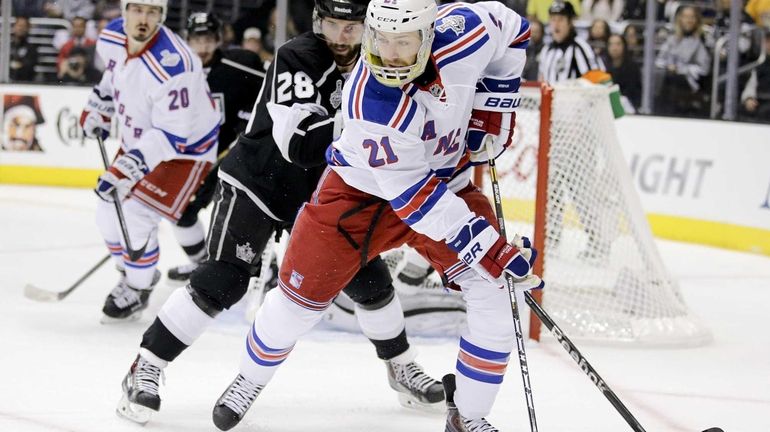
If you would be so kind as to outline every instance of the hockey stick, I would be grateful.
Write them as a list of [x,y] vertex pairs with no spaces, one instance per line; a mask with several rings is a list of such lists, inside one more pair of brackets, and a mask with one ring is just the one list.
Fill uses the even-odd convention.
[[[513,275],[506,273],[506,281],[509,295],[518,351],[519,360],[521,373],[527,406],[531,432],[538,432],[532,392],[522,330],[518,307],[515,294]],[[506,242],[507,240],[501,197],[497,175],[494,152],[491,140],[488,138],[485,143],[489,157],[488,162],[491,181],[492,185],[495,208],[501,235]]]
[[31,284],[25,285],[24,292],[25,297],[36,301],[45,302],[52,302],[61,301],[71,293],[85,281],[89,277],[108,261],[111,254],[107,254],[72,285],[66,290],[59,292],[54,292],[42,289]]
[[[575,361],[581,369],[604,395],[618,412],[635,432],[647,432],[638,421],[573,343],[551,318],[547,313],[533,297],[528,290],[524,294],[526,302],[549,331],[553,334],[557,341]],[[502,201],[491,142],[486,141],[489,158],[488,163],[493,192],[493,199],[502,237],[506,239],[505,223],[502,205]],[[523,345],[519,351],[522,362],[522,376],[525,382],[524,386],[530,413],[530,423],[534,422],[534,407],[530,405],[532,388],[528,386],[529,382],[528,370],[525,375],[526,365],[526,359],[522,357],[523,353]],[[518,343],[521,336],[520,325],[511,276],[507,275],[508,286],[511,297]],[[703,432],[724,432],[719,428],[712,428]]]
[[[150,239],[138,250],[134,250],[131,245],[124,214],[117,191],[118,190],[113,190],[112,192],[114,204],[122,234],[125,242],[126,248],[130,261],[136,262],[143,256]],[[105,146],[101,135],[97,134],[96,138],[99,145],[101,155],[105,169],[109,169],[110,165],[106,152]]]

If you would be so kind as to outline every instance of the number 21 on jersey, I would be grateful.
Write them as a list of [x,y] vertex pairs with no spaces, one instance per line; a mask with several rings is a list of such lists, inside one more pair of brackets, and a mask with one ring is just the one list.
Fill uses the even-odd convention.
[[[362,146],[370,151],[369,158],[369,165],[373,167],[379,167],[387,164],[391,164],[399,161],[397,156],[393,151],[388,137],[386,136],[381,138],[380,142],[370,139],[363,140]],[[380,148],[384,153],[384,157],[380,157]]]

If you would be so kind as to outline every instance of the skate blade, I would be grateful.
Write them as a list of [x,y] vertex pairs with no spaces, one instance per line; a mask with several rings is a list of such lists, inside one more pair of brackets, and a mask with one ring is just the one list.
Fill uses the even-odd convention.
[[108,316],[103,314],[100,320],[101,324],[109,325],[116,324],[132,322],[138,321],[142,315],[142,311],[138,311],[127,317],[123,318],[116,318]]
[[151,418],[154,411],[152,409],[133,403],[129,401],[127,396],[124,393],[116,409],[116,412],[118,416],[141,425],[145,425]]
[[444,400],[434,403],[426,403],[419,400],[410,395],[398,392],[398,397],[399,403],[406,408],[424,412],[437,414],[446,412],[446,405]]

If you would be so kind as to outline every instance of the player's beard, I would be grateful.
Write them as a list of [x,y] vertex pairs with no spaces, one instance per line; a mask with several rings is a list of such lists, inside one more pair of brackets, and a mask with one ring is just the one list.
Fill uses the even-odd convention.
[[[334,44],[330,44],[329,46],[333,54],[334,58],[336,64],[343,67],[352,65],[357,59],[360,51],[360,45],[350,46],[352,45]],[[347,48],[347,52],[342,52],[340,48]]]
[[145,25],[137,25],[134,30],[131,36],[135,41],[140,43],[147,42],[154,34],[156,29],[150,30],[149,26]]

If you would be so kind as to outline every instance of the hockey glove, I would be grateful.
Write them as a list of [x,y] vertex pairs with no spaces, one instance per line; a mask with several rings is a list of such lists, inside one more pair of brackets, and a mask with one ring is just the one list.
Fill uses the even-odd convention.
[[105,201],[109,202],[113,202],[115,198],[112,191],[117,191],[118,199],[122,201],[130,192],[138,181],[142,179],[149,171],[149,170],[140,151],[135,149],[118,157],[112,165],[99,177],[95,191],[98,196]]
[[486,111],[478,109],[474,109],[471,114],[466,139],[467,146],[471,153],[470,157],[472,165],[478,165],[486,163],[490,157],[486,147],[486,142],[488,136],[492,141],[495,158],[499,157],[503,152],[512,142],[514,131],[516,116],[516,112],[504,112]]
[[110,126],[111,119],[115,112],[114,105],[112,98],[108,96],[102,97],[96,88],[90,94],[86,106],[81,114],[80,120],[80,124],[84,131],[86,137],[93,138],[100,134],[104,140],[109,136]]
[[537,258],[537,253],[526,237],[515,237],[518,247],[505,242],[495,229],[482,217],[475,217],[463,225],[455,235],[447,240],[448,246],[458,254],[459,259],[472,268],[485,279],[499,286],[505,285],[505,272],[511,274],[516,282],[513,287],[521,290],[536,289],[542,288],[543,284],[539,277],[530,274],[531,268]]

